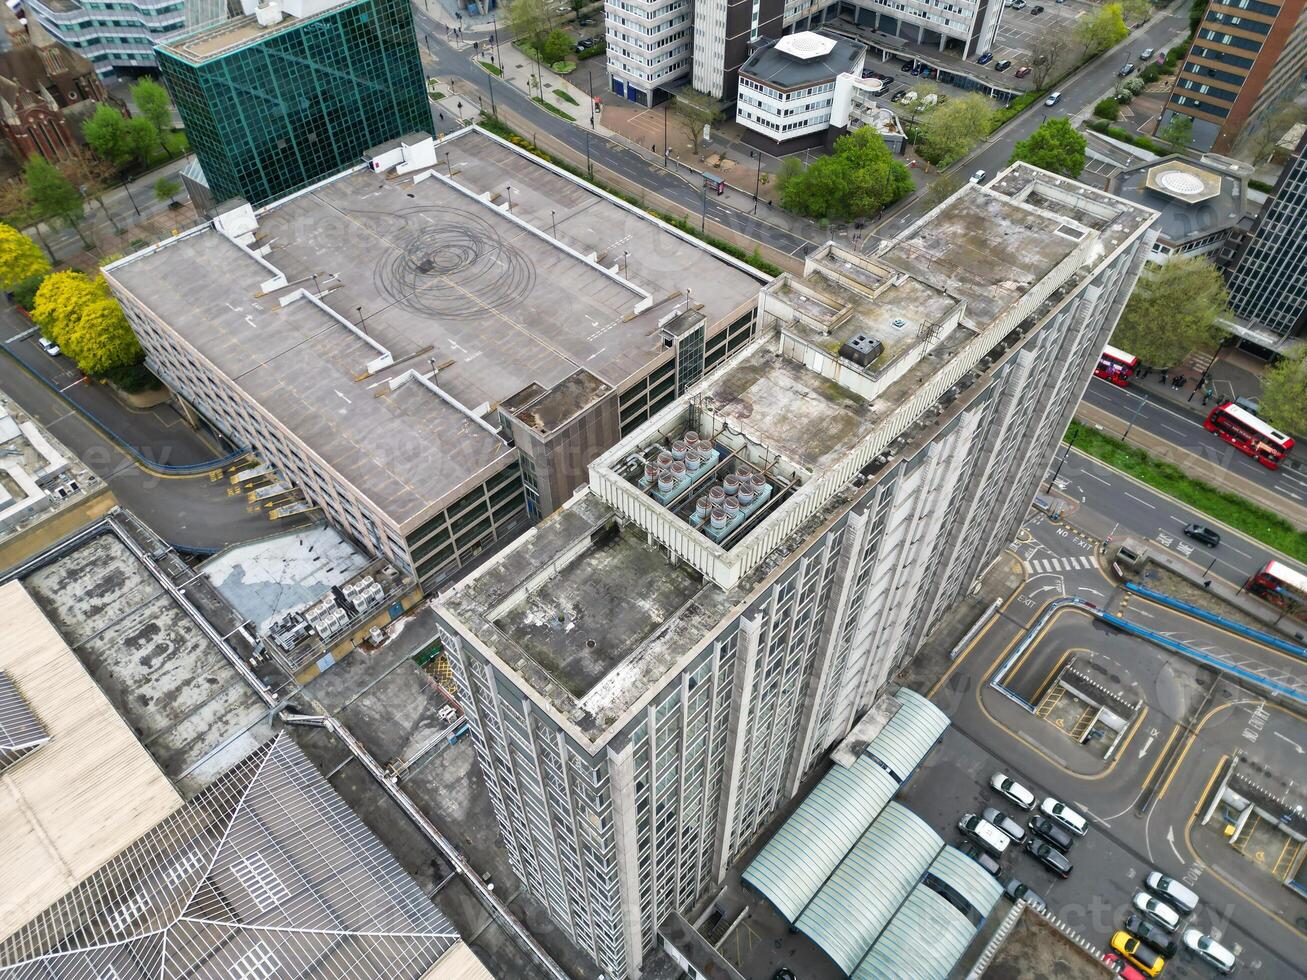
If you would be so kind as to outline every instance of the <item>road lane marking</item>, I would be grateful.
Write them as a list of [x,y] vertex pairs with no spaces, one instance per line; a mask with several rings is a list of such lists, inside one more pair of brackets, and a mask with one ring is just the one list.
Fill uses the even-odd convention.
[[1151,509],[1156,509],[1155,505],[1136,496],[1128,491],[1123,491],[1123,495],[1129,497],[1139,503]]

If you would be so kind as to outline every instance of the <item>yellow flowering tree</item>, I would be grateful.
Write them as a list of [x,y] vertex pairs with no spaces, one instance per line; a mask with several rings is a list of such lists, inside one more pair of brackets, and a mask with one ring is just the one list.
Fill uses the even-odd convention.
[[31,317],[42,329],[43,334],[60,346],[86,374],[97,376],[140,361],[142,351],[118,302],[114,299],[103,277],[92,279],[80,272],[67,271],[50,274],[43,282],[35,297]]
[[0,288],[8,292],[21,281],[50,271],[51,265],[43,251],[29,238],[15,228],[7,224],[0,224]]

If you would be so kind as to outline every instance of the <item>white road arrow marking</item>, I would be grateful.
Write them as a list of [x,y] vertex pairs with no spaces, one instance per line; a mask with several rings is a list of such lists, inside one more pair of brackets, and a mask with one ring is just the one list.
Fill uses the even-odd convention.
[[1174,830],[1173,826],[1168,826],[1166,837],[1167,841],[1176,857],[1179,864],[1183,866],[1186,863],[1176,847],[1175,842]]
[[1150,734],[1138,754],[1138,758],[1142,759],[1146,754],[1155,740],[1155,735]]
[[1289,742],[1295,749],[1298,754],[1304,754],[1304,749],[1300,744],[1279,732],[1275,731],[1273,734],[1287,742]]

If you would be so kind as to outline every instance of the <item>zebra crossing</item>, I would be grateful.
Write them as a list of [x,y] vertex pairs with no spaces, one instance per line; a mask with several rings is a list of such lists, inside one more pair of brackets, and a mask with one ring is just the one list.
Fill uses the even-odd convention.
[[1089,569],[1095,567],[1095,559],[1088,555],[1029,560],[1027,563],[1034,573],[1057,573],[1083,569]]

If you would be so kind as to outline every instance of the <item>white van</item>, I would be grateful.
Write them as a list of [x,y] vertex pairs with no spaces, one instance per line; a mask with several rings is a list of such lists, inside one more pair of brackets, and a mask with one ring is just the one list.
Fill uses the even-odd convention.
[[1183,884],[1159,872],[1152,872],[1146,878],[1146,884],[1149,889],[1159,896],[1165,899],[1173,906],[1184,913],[1192,913],[1199,903],[1199,898],[1196,893]]
[[995,857],[1002,857],[1012,840],[992,824],[977,815],[968,813],[959,820],[958,827],[963,834],[973,840]]

